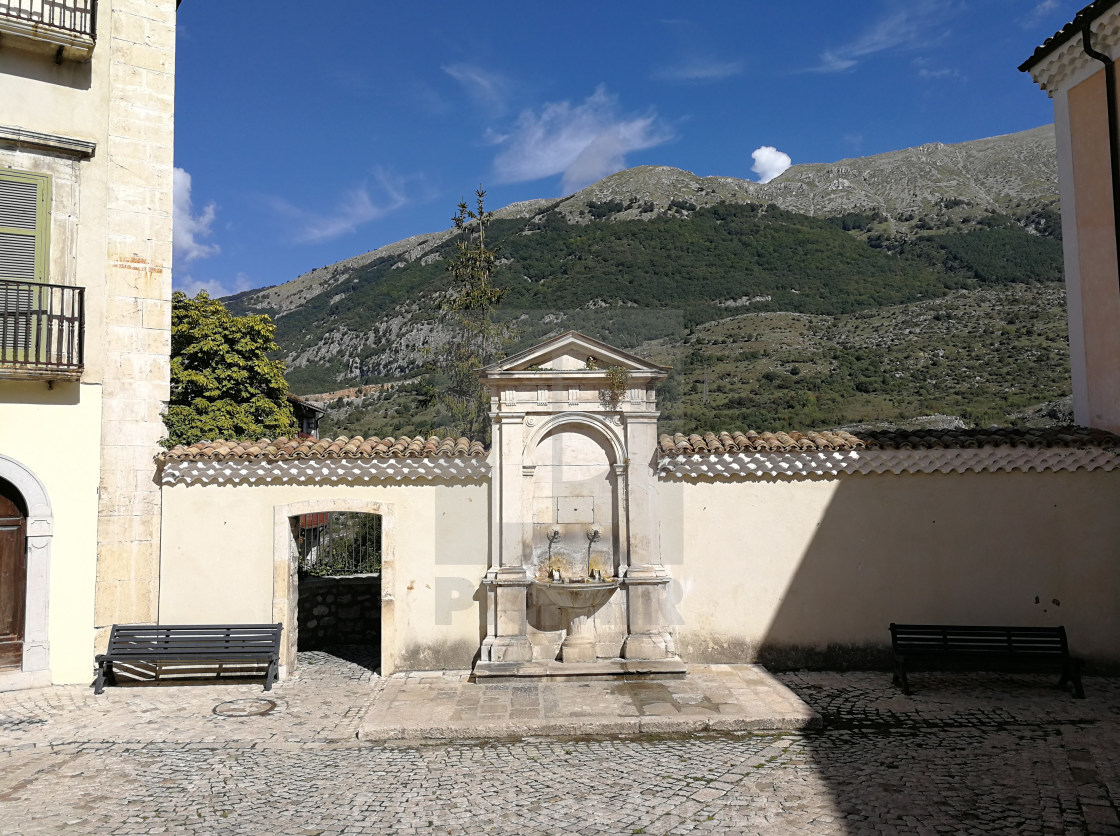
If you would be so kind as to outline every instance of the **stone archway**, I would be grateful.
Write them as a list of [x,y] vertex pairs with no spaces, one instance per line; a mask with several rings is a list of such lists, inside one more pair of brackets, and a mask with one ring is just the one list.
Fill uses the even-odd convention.
[[26,563],[22,662],[18,670],[0,673],[0,691],[46,686],[51,683],[49,644],[49,606],[51,551],[53,535],[53,513],[47,493],[42,483],[33,472],[15,459],[0,454],[0,478],[11,484],[20,495],[26,508]]
[[280,675],[284,677],[294,669],[298,638],[296,626],[298,618],[298,557],[289,519],[305,515],[343,511],[376,514],[382,518],[381,599],[380,613],[381,625],[380,655],[382,677],[396,670],[393,649],[395,645],[393,583],[395,572],[395,516],[393,503],[350,498],[334,498],[324,497],[274,506],[273,591],[273,620],[286,626],[281,652]]

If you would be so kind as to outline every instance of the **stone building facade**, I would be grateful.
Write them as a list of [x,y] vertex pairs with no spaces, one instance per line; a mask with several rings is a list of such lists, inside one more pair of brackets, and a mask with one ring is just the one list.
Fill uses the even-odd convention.
[[1053,98],[1061,200],[1063,240],[1075,422],[1120,433],[1120,282],[1120,122],[1115,60],[1120,59],[1120,4],[1114,0],[1098,0],[1080,11],[1073,20],[1036,50],[1020,67]]
[[26,543],[0,582],[0,595],[23,596],[24,624],[7,639],[18,651],[0,671],[0,688],[86,680],[97,641],[111,623],[157,619],[160,493],[151,475],[169,389],[169,373],[176,3],[172,0],[23,0],[0,5],[0,185],[4,196],[0,234],[0,487],[24,520]]

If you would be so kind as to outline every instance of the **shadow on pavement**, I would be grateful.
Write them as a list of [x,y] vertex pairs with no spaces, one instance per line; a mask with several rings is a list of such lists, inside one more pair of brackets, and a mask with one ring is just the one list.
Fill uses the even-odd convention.
[[783,682],[824,716],[824,731],[806,738],[817,776],[825,783],[847,832],[1060,833],[1115,832],[1118,825],[1115,792],[1119,775],[1116,752],[1120,736],[1120,680],[1087,678],[1088,700],[1074,700],[1069,693],[1055,688],[1052,676],[925,672],[915,679],[915,694],[907,698],[891,685],[890,673],[877,672],[840,674],[799,672],[779,675]]

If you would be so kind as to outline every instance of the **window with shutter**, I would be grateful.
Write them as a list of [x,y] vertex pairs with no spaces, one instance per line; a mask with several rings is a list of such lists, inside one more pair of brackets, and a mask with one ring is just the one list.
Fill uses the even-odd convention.
[[43,282],[47,280],[49,248],[50,175],[0,169],[0,279]]
[[0,169],[0,361],[25,359],[37,354],[35,348],[41,340],[41,335],[36,336],[35,317],[41,302],[39,298],[46,289],[23,283],[43,283],[47,281],[49,260],[50,175]]

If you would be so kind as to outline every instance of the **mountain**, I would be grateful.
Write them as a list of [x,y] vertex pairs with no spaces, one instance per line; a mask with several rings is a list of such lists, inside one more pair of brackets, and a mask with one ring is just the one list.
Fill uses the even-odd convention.
[[[501,256],[495,280],[507,292],[500,312],[517,326],[519,346],[572,327],[673,363],[678,369],[663,390],[666,426],[695,429],[691,421],[795,421],[799,427],[896,419],[950,410],[971,420],[1025,421],[1023,410],[1069,393],[1060,287],[1062,264],[1053,127],[953,145],[931,144],[869,157],[793,167],[766,185],[729,177],[702,177],[670,167],[644,166],[616,173],[567,198],[528,201],[500,209],[487,234]],[[402,422],[438,421],[425,400],[426,364],[447,333],[438,320],[438,301],[449,282],[443,259],[454,241],[453,229],[409,238],[280,284],[225,299],[231,310],[272,314],[293,389],[304,394],[421,377],[339,405],[338,429],[389,430]],[[1011,345],[1048,364],[1015,380],[966,383],[971,359]],[[880,317],[884,328],[915,336],[892,347],[843,335],[868,317]],[[768,339],[774,321],[802,323],[782,339]],[[911,350],[920,354],[941,351],[936,364],[907,360]],[[937,341],[958,341],[962,333],[974,339],[948,353]],[[1020,336],[1002,339],[987,330],[996,323]],[[1006,323],[1004,311],[1014,309],[1023,322]],[[923,382],[921,370],[942,370]],[[712,340],[733,350],[714,350]]]

